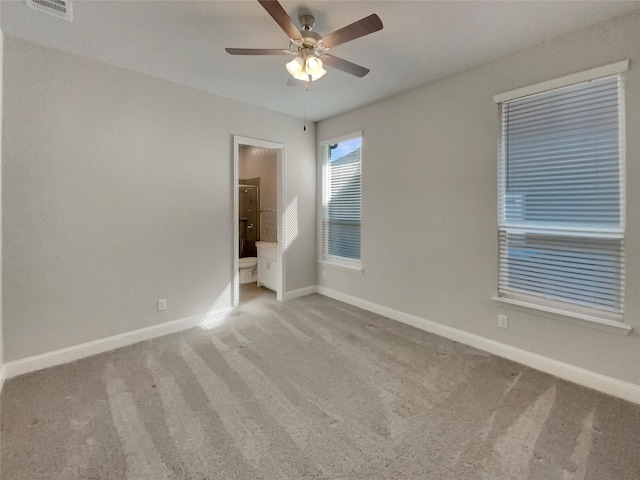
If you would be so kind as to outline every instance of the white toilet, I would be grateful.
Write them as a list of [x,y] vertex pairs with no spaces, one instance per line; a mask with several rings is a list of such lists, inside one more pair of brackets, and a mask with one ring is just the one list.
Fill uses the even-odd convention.
[[241,284],[255,282],[257,279],[257,257],[243,257],[239,259],[239,283]]

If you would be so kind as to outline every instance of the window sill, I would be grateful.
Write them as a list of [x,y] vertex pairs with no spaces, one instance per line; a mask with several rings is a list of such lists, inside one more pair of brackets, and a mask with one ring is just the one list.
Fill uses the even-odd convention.
[[568,322],[622,335],[626,335],[630,333],[633,327],[623,322],[564,310],[558,308],[541,305],[525,301],[504,297],[496,297],[491,298],[495,301],[502,304],[506,307],[515,307],[513,309],[528,312],[533,311],[538,314],[548,318],[559,318]]
[[323,260],[318,263],[327,267],[339,269],[348,271],[354,273],[358,273],[362,274],[364,271],[361,266],[356,266],[345,264],[327,261],[328,260]]

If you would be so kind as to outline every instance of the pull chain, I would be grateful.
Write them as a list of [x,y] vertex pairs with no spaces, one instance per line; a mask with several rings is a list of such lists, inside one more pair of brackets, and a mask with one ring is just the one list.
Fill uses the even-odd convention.
[[303,131],[306,131],[306,99],[309,85],[307,84],[309,83],[305,83],[305,91],[303,103]]

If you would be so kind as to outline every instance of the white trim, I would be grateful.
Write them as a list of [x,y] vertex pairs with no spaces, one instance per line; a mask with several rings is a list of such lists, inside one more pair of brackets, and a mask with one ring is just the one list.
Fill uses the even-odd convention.
[[357,138],[364,136],[362,131],[358,131],[346,135],[342,135],[342,136],[329,139],[320,141],[319,145],[323,147],[332,144],[340,143]]
[[[360,165],[361,171],[360,194],[362,201],[364,188],[363,162],[364,154],[364,142],[363,131],[358,131],[349,134],[319,142],[319,157],[321,161],[317,163],[316,173],[317,175],[317,188],[320,193],[317,197],[317,247],[319,262],[331,267],[342,268],[361,273],[363,272],[362,257],[362,209],[361,212],[360,224],[361,236],[360,243],[361,250],[359,259],[347,259],[341,260],[341,257],[325,257],[324,250],[324,218],[325,212],[323,203],[324,199],[325,176],[324,167],[329,160],[327,149],[329,145],[359,138],[361,139],[361,152]],[[318,275],[316,280],[319,281]]]
[[189,329],[197,326],[206,318],[206,314],[188,317],[120,334],[42,354],[37,355],[6,363],[4,367],[5,378],[11,378],[35,371],[67,363],[146,340]]
[[504,304],[505,307],[513,306],[520,307],[529,311],[531,310],[553,314],[553,318],[559,318],[568,322],[622,335],[626,335],[631,332],[632,327],[621,320],[610,319],[587,314],[583,313],[575,312],[551,306],[503,296],[497,296],[492,298],[496,302]]
[[[316,190],[316,203],[317,207],[316,216],[317,245],[316,243],[317,258],[321,261],[324,257],[324,249],[323,245],[324,239],[323,223],[324,213],[324,176],[327,145],[319,144],[320,155],[317,155],[316,162],[316,173],[317,177]],[[320,275],[319,269],[316,269],[316,282],[320,282],[319,273]]]
[[285,204],[286,192],[285,152],[285,148],[284,144],[280,144],[277,155],[277,214],[276,214],[278,222],[277,231],[277,245],[276,249],[277,253],[278,271],[278,288],[276,294],[276,298],[279,302],[284,300],[286,271],[285,262],[286,261],[284,247],[285,218],[286,210]]
[[233,225],[231,242],[233,247],[233,256],[231,278],[231,304],[234,308],[238,306],[239,302],[239,291],[240,287],[239,268],[239,195],[237,186],[239,183],[239,146],[243,137],[234,136],[233,145],[233,156],[232,161],[233,165],[232,206],[232,221]]
[[318,293],[409,325],[417,328],[513,361],[571,382],[632,402],[640,405],[640,385],[620,380],[552,359],[477,335],[431,321],[365,300],[342,293],[319,285]]
[[626,162],[627,158],[626,153],[627,149],[626,128],[626,81],[625,76],[620,76],[619,81],[618,113],[619,115],[618,119],[620,167],[620,200],[621,210],[620,214],[622,225],[621,225],[623,233],[626,231],[626,225],[627,203],[626,199],[627,187],[627,175]]
[[351,264],[346,262],[341,262],[324,259],[317,262],[321,265],[325,267],[340,269],[352,272],[353,273],[359,273],[361,274],[365,271],[362,267],[361,262]]
[[615,63],[572,74],[562,77],[520,88],[499,94],[493,97],[494,103],[499,103],[523,97],[566,86],[599,78],[610,75],[618,74],[628,70],[629,64],[629,60],[625,60]]
[[312,294],[317,293],[317,288],[316,284],[311,286],[305,287],[290,291],[284,293],[284,301],[286,301],[305,296]]

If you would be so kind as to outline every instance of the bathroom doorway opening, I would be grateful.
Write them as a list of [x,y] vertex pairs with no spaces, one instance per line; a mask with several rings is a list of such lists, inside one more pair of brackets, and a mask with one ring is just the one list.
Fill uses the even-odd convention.
[[284,184],[284,145],[278,143],[235,135],[234,140],[234,155],[233,182],[234,186],[233,215],[233,290],[234,308],[241,302],[241,291],[256,291],[256,288],[274,290],[278,301],[283,299],[285,278],[284,257],[282,250],[282,235]]

